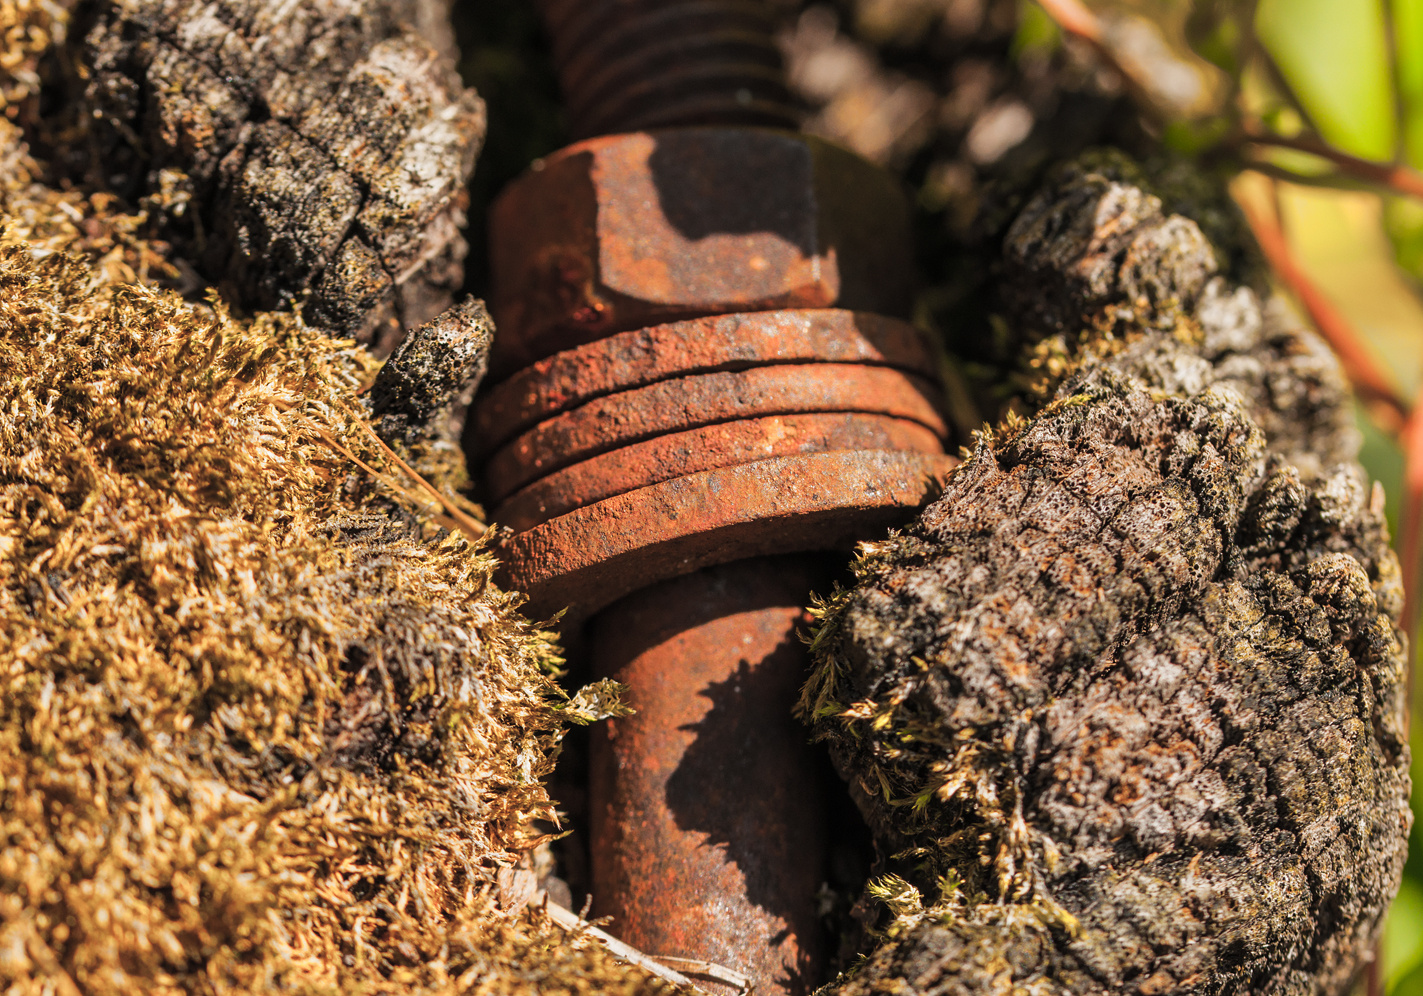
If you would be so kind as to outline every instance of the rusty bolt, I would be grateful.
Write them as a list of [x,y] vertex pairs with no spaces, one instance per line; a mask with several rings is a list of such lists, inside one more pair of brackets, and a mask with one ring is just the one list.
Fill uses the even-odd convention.
[[[825,812],[821,785],[813,776],[815,759],[803,730],[785,721],[785,703],[795,698],[804,670],[803,649],[792,634],[810,622],[803,608],[806,591],[826,586],[833,567],[813,556],[781,556],[766,560],[745,560],[684,576],[626,597],[592,622],[590,636],[597,667],[638,689],[639,714],[618,720],[591,760],[593,876],[612,897],[595,896],[623,932],[657,953],[696,951],[695,957],[736,967],[757,980],[756,992],[807,992],[823,970],[814,905],[786,900],[812,893],[822,884],[828,826],[810,817]],[[706,844],[687,847],[688,830]]]
[[825,966],[814,898],[827,855],[814,759],[789,712],[805,662],[794,631],[810,593],[831,575],[815,551],[841,549],[907,516],[949,468],[933,358],[903,317],[910,301],[907,208],[894,182],[871,165],[817,139],[759,126],[791,120],[767,17],[758,4],[727,0],[542,0],[577,132],[665,127],[588,139],[543,160],[502,194],[490,218],[496,335],[491,381],[468,421],[467,449],[484,458],[483,477],[499,520],[516,530],[502,543],[504,581],[527,594],[536,615],[567,609],[565,628],[590,621],[588,652],[595,670],[627,682],[636,713],[594,736],[590,803],[595,841],[594,904],[625,940],[651,953],[725,963],[748,974],[765,995],[807,992]]
[[761,129],[707,127],[593,138],[552,154],[508,188],[494,205],[491,226],[502,235],[491,243],[496,312],[502,318],[492,363],[496,372],[509,372],[557,352],[620,332],[697,316],[776,309],[837,307],[896,316],[907,315],[912,291],[907,209],[897,185],[887,174],[852,154],[813,137]]
[[794,129],[800,113],[783,78],[779,51],[773,39],[774,19],[766,4],[752,0],[540,0],[575,137],[583,137],[698,124],[758,125]]

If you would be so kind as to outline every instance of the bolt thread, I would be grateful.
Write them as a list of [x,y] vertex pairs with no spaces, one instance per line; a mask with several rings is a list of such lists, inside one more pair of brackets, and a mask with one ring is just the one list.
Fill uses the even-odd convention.
[[785,82],[780,52],[774,39],[775,20],[763,4],[746,0],[538,0],[550,37],[573,133],[577,138],[686,125],[763,126],[797,128],[801,113]]

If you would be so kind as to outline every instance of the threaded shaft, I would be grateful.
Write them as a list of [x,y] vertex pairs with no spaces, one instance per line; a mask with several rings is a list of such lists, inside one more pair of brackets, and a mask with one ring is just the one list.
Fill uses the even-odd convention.
[[784,79],[781,56],[773,38],[774,20],[762,4],[749,0],[538,0],[550,35],[574,136],[579,138],[656,128],[697,125],[797,127],[800,113]]

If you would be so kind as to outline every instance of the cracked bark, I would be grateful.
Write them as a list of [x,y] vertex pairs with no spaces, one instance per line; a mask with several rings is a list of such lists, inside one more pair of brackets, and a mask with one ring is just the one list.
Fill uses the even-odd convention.
[[166,237],[231,297],[250,309],[273,309],[306,300],[306,318],[339,334],[353,335],[384,356],[405,330],[430,320],[448,307],[463,278],[465,187],[485,132],[484,104],[461,84],[450,62],[406,25],[446,28],[435,44],[450,44],[440,3],[429,0],[308,0],[278,6],[253,0],[87,0],[76,13],[78,56],[88,76],[83,100],[91,114],[89,180],[143,201],[162,218]]
[[495,328],[482,302],[468,298],[409,333],[382,367],[365,399],[378,435],[413,465],[415,470],[454,499],[469,485],[460,440],[468,407],[486,372]]
[[1409,825],[1400,574],[1383,525],[1381,491],[1365,489],[1344,386],[1329,352],[1280,308],[1218,274],[1217,253],[1192,220],[1170,213],[1123,159],[1091,157],[1061,172],[1023,210],[1004,240],[1006,312],[1034,360],[1050,400],[1030,419],[986,437],[915,524],[861,557],[855,586],[831,603],[807,700],[882,848],[923,901],[901,890],[885,943],[830,991],[860,993],[1341,993],[1360,967],[1400,880]]

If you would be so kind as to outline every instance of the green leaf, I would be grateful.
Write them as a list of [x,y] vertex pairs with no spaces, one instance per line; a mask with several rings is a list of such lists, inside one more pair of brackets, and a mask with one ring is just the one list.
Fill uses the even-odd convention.
[[1198,55],[1220,68],[1233,78],[1239,77],[1243,64],[1242,50],[1247,34],[1242,25],[1249,23],[1249,8],[1238,0],[1198,0],[1192,6],[1185,23],[1185,33],[1188,42]]
[[1343,151],[1379,162],[1393,159],[1396,140],[1393,97],[1384,0],[1261,0],[1256,11],[1256,34],[1322,138]]
[[1416,168],[1423,168],[1423,0],[1390,0],[1396,51],[1396,74],[1399,92],[1404,111],[1404,150],[1407,161]]
[[1219,143],[1227,134],[1232,122],[1223,115],[1200,122],[1193,122],[1182,120],[1174,120],[1167,123],[1162,138],[1163,144],[1171,151],[1184,156],[1197,155]]
[[1026,55],[1033,53],[1051,54],[1061,45],[1061,32],[1057,25],[1037,3],[1020,3],[1018,27],[1011,45],[1011,54],[1014,59],[1020,59]]
[[1377,426],[1361,407],[1356,407],[1356,425],[1362,435],[1362,443],[1359,459],[1370,479],[1383,484],[1386,503],[1385,512],[1390,531],[1393,536],[1398,536],[1399,512],[1403,488],[1404,459],[1397,442]]

